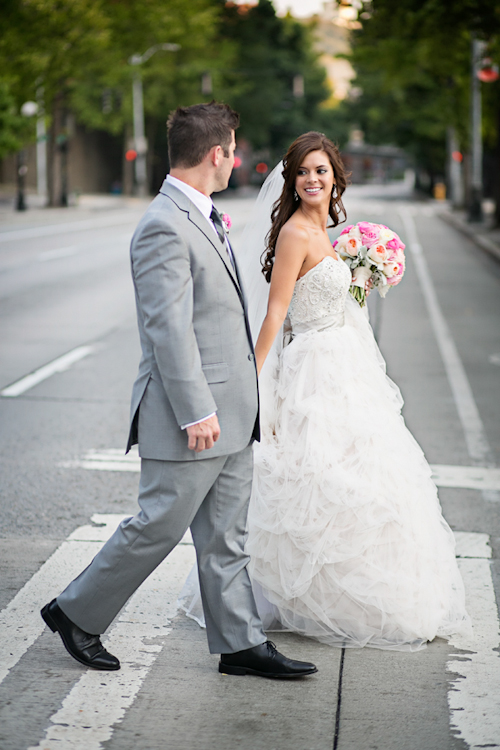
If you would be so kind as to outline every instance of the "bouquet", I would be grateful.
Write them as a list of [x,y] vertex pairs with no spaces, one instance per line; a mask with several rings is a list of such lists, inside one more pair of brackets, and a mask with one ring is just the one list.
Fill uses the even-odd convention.
[[400,282],[404,274],[405,266],[404,245],[397,234],[384,225],[367,222],[360,222],[344,229],[338,239],[332,245],[350,268],[352,275],[351,293],[362,308],[366,303],[367,289],[373,287],[377,289],[381,297],[385,297],[389,289]]

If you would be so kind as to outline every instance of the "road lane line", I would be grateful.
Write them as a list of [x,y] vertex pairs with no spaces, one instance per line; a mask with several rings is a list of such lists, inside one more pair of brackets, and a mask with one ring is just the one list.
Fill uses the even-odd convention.
[[474,634],[470,639],[454,638],[449,643],[459,651],[451,654],[446,666],[448,672],[456,674],[448,689],[448,703],[450,710],[450,725],[455,734],[472,748],[487,747],[500,747],[500,715],[499,622],[490,564],[491,550],[485,540],[486,534],[462,534],[462,540],[457,536],[457,554],[462,553],[458,562],[465,586],[467,608],[472,620]]
[[[500,469],[474,466],[434,465],[431,465],[433,482],[439,487],[447,487],[480,490],[500,490]],[[81,460],[67,461],[58,464],[63,468],[82,468],[87,470],[100,471],[140,472],[140,459],[135,448],[125,456],[123,449],[108,449],[106,450],[91,450],[86,453]]]
[[74,255],[78,252],[78,246],[70,246],[68,247],[62,248],[45,251],[38,255],[38,261],[43,262],[66,257]]
[[41,382],[47,379],[56,373],[66,371],[70,366],[84,358],[90,354],[95,350],[94,346],[87,345],[78,347],[47,364],[0,391],[0,396],[8,398],[17,397]]
[[[481,466],[494,467],[493,454],[486,435],[485,429],[478,410],[468,378],[449,328],[440,306],[425,257],[418,239],[416,227],[413,218],[407,209],[401,208],[400,213],[407,235],[409,248],[411,252],[419,281],[436,339],[443,361],[465,437],[466,444],[470,457]],[[500,502],[500,494],[493,490],[484,490],[483,494],[484,500]]]
[[[87,566],[121,521],[131,515],[109,514],[93,514],[92,523],[78,528],[69,536],[0,613],[0,631],[2,635],[2,651],[0,655],[0,683],[45,629],[45,625],[40,615],[40,608],[46,603],[59,594],[61,590]],[[182,546],[192,546],[192,540],[189,530],[181,542]]]

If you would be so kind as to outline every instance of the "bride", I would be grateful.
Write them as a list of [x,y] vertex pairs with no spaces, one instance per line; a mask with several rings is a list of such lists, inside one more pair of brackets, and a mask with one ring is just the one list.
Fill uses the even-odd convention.
[[[338,225],[346,179],[340,155],[333,143],[320,133],[310,132],[299,137],[262,189],[257,214],[244,243],[251,252],[242,259],[242,276],[246,278],[254,329],[262,319],[262,301],[267,300],[267,308],[255,348],[262,400],[262,442],[255,445],[254,485],[250,504],[246,550],[250,557],[249,570],[266,629],[288,629],[338,647],[368,647],[416,651],[435,638],[470,631],[470,622],[465,609],[464,588],[455,558],[453,534],[442,515],[430,468],[401,415],[402,399],[398,387],[385,375],[385,365],[365,314],[349,294],[351,270],[336,254],[327,233],[327,221]],[[256,276],[255,248],[267,234],[262,271],[269,286],[265,291]],[[186,600],[196,587],[195,570],[180,597]],[[201,612],[196,617],[196,595],[187,612],[202,622]]]

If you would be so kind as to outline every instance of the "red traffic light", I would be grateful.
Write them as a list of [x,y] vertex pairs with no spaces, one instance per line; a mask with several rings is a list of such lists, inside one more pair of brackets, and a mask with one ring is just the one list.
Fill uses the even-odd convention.
[[240,167],[242,163],[242,159],[238,156],[235,156],[234,163],[234,168],[236,169]]
[[255,168],[257,173],[260,174],[265,174],[268,170],[268,165],[263,162],[261,162],[257,164]]
[[463,161],[463,156],[461,152],[459,151],[453,151],[452,154],[452,159],[457,162],[460,163]]
[[492,63],[492,59],[486,57],[483,61],[482,66],[477,73],[477,77],[483,82],[489,83],[490,82],[494,82],[499,79],[500,76],[498,66]]
[[137,151],[133,149],[130,149],[126,151],[125,156],[126,160],[130,162],[135,160],[137,157]]

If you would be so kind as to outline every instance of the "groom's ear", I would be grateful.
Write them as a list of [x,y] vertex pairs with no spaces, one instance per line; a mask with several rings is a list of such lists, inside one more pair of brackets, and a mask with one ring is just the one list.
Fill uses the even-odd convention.
[[211,162],[213,166],[218,167],[222,162],[224,158],[224,151],[220,145],[216,145],[211,148],[209,153]]

